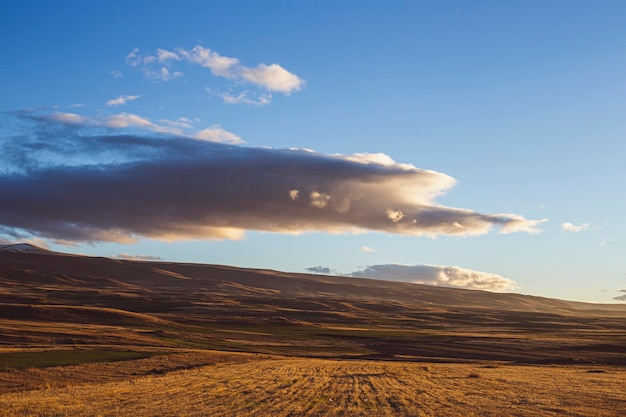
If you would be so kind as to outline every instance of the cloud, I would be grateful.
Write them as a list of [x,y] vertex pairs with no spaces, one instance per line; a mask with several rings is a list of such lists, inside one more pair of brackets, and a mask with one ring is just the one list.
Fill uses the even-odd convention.
[[166,62],[170,60],[174,60],[178,61],[182,58],[177,54],[170,51],[165,50],[161,49],[157,49],[157,57],[158,61],[162,62]]
[[124,77],[124,74],[122,72],[114,70],[110,71],[109,70],[109,74],[114,78],[120,78]]
[[582,223],[577,225],[572,223],[566,222],[568,223],[562,223],[561,226],[561,230],[564,232],[570,232],[577,233],[587,229],[590,227],[590,223]]
[[170,70],[165,67],[161,67],[159,71],[153,72],[147,72],[146,75],[148,78],[159,79],[163,81],[167,81],[178,78],[182,77],[184,74],[178,71],[170,72]]
[[239,76],[248,81],[263,87],[270,91],[274,91],[286,94],[300,90],[304,84],[304,81],[295,75],[289,72],[277,64],[266,65],[261,63],[257,67],[251,68],[241,66],[238,74],[232,76]]
[[[183,136],[200,140],[236,144],[246,143],[241,137],[216,125],[200,130],[194,129],[190,120],[183,118],[176,121],[160,120],[158,124],[142,116],[124,112],[115,114],[92,116],[84,116],[73,113],[56,112],[49,114],[40,114],[25,112],[20,112],[20,117],[46,123],[51,123],[79,128],[131,129],[135,129],[162,134]],[[140,97],[138,96],[125,96],[129,97]]]
[[203,140],[211,142],[215,142],[235,144],[240,144],[244,142],[239,136],[231,132],[226,131],[218,125],[216,125],[209,128],[204,129],[193,134],[192,137],[196,139]]
[[180,60],[180,57],[166,50],[158,49],[156,56],[145,56],[139,53],[139,48],[134,48],[126,57],[127,63],[141,71],[146,78],[154,80],[169,81],[183,76],[183,72],[177,71],[172,72],[167,66],[160,65],[164,63],[167,65],[169,60]]
[[107,106],[116,106],[123,105],[130,101],[136,100],[137,99],[141,97],[138,95],[126,95],[124,96],[118,96],[117,98],[109,100],[106,103]]
[[333,274],[334,271],[327,267],[317,266],[313,266],[315,267],[309,267],[304,269],[307,271],[316,274],[320,274],[329,275]]
[[122,254],[117,255],[113,258],[124,260],[129,260],[148,261],[158,261],[164,259],[162,258],[157,256],[145,255],[134,255],[122,253]]
[[453,266],[425,265],[427,264],[417,265],[384,264],[369,266],[362,270],[351,273],[348,276],[369,278],[402,282],[440,286],[455,287],[495,291],[503,291],[512,289],[517,286],[516,282],[512,280],[496,274],[472,270]]
[[[541,220],[528,220],[518,215],[480,213],[466,209],[441,206],[434,200],[455,185],[455,180],[446,174],[397,163],[380,155],[328,155],[306,150],[244,147],[177,136],[177,127],[159,125],[135,115],[124,114],[98,119],[64,115],[29,118],[35,124],[17,138],[0,139],[0,156],[4,169],[0,170],[0,225],[10,232],[63,241],[92,241],[132,242],[144,237],[171,241],[185,239],[238,239],[250,230],[295,234],[306,232],[348,233],[370,231],[417,236],[471,236],[485,234],[495,229],[503,233],[515,231],[536,232]],[[170,135],[141,135],[123,130],[88,129],[90,122],[96,126],[137,127]],[[215,139],[210,132],[200,131],[210,139]],[[404,216],[389,216],[390,210]]]
[[[271,92],[276,92],[288,95],[302,89],[305,83],[303,79],[288,71],[280,65],[275,63],[269,65],[261,63],[254,67],[249,67],[240,63],[239,59],[225,56],[201,45],[197,45],[189,50],[180,48],[175,51],[170,51],[158,48],[156,55],[141,55],[138,48],[133,49],[126,57],[128,64],[139,69],[148,78],[166,81],[182,76],[183,72],[170,72],[168,68],[175,61],[183,61],[201,66],[208,69],[215,76],[248,83]],[[225,94],[222,98],[228,103],[239,102],[261,105],[266,104],[266,100],[271,100],[271,96],[260,96],[256,101],[245,96],[232,96]]]
[[263,94],[255,99],[249,98],[249,92],[246,90],[234,96],[228,93],[222,93],[218,95],[223,99],[225,103],[230,104],[246,104],[256,106],[263,106],[271,103],[272,99],[271,94]]
[[361,252],[367,253],[371,253],[375,252],[375,249],[371,248],[367,246],[363,246],[358,250]]
[[[620,295],[612,298],[615,300],[622,301],[626,301],[626,294],[622,294],[624,295]],[[626,293],[626,289],[622,289],[617,292]]]

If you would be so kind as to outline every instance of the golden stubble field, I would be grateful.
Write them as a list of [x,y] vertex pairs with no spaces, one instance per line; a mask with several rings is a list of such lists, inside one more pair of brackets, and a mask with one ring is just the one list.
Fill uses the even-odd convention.
[[251,356],[248,361],[224,362],[188,370],[175,371],[164,375],[152,375],[110,382],[81,384],[59,388],[47,388],[0,395],[0,408],[3,416],[242,416],[554,416],[618,416],[626,414],[626,374],[622,369],[609,367],[596,368],[580,367],[485,365],[475,364],[425,364],[402,362],[347,361],[334,360],[262,357],[257,359]]

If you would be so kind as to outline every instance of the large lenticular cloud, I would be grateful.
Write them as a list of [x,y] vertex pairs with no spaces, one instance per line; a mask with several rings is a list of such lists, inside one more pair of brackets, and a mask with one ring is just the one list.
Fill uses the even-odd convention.
[[67,127],[46,130],[41,125],[25,135],[0,142],[0,149],[7,169],[0,171],[0,229],[5,235],[38,237],[64,241],[99,241],[132,242],[141,237],[170,240],[189,239],[234,239],[242,237],[246,230],[291,233],[321,231],[334,233],[370,230],[391,233],[420,236],[454,235],[467,236],[485,234],[495,226],[503,233],[522,231],[534,232],[539,222],[508,214],[482,214],[468,210],[437,205],[433,200],[454,185],[454,179],[444,174],[394,162],[391,158],[381,154],[327,155],[305,150],[282,150],[234,146],[179,137],[100,134],[87,136]]

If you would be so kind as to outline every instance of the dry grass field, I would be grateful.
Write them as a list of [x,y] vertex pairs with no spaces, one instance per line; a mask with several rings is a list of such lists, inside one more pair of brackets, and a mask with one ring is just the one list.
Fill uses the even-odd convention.
[[125,261],[47,253],[0,253],[0,416],[363,416],[626,416],[626,305],[596,305],[512,294],[502,294],[341,277],[322,276],[207,265]]
[[527,366],[490,366],[451,364],[428,364],[308,359],[266,359],[258,361],[227,363],[174,372],[166,375],[154,375],[114,382],[89,384],[0,395],[0,408],[5,416],[198,416],[490,416],[617,416],[626,413],[626,372],[611,368],[594,369],[577,367],[568,368]]

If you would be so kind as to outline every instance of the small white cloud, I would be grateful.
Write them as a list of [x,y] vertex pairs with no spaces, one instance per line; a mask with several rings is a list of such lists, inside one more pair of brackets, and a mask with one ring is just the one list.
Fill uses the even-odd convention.
[[[163,63],[169,66],[174,61],[185,61],[209,69],[213,75],[229,79],[248,82],[269,91],[281,93],[287,95],[300,90],[306,82],[296,75],[288,71],[279,64],[259,64],[253,68],[241,64],[239,59],[221,55],[210,49],[197,45],[189,50],[179,48],[174,52],[158,48],[156,56],[140,54],[137,48],[133,49],[126,57],[128,64],[141,70],[147,78],[167,81],[182,76],[182,72],[171,72],[165,67],[158,69],[153,68],[158,63]],[[267,104],[270,96],[262,96],[255,100],[249,98],[227,95],[222,98],[228,102],[244,102],[251,101],[259,105]]]
[[267,65],[263,64],[259,64],[258,66],[253,68],[243,67],[240,68],[241,78],[270,90],[280,92],[287,95],[300,90],[305,83],[302,79],[286,70],[278,64]]
[[246,142],[242,138],[235,134],[227,131],[222,128],[218,125],[216,125],[209,128],[201,130],[192,136],[193,138],[206,141],[215,142],[235,144],[241,144]]
[[371,248],[367,246],[363,246],[358,250],[361,252],[367,253],[371,253],[375,252],[375,249]]
[[177,54],[173,52],[162,49],[157,49],[157,59],[161,62],[165,62],[169,60],[174,60],[178,61],[182,58]]
[[510,279],[502,277],[501,275],[452,266],[429,265],[425,264],[417,265],[385,264],[381,265],[372,265],[360,271],[353,272],[348,276],[369,278],[402,282],[439,286],[443,286],[476,289],[494,291],[503,291],[512,289],[518,286],[516,282]]
[[144,56],[142,60],[143,64],[149,64],[156,63],[158,60],[159,59],[155,56]]
[[64,113],[58,112],[46,116],[45,119],[50,120],[64,124],[76,125],[85,123],[87,119],[84,117],[74,113]]
[[228,93],[223,93],[219,94],[225,103],[230,104],[246,104],[256,106],[263,106],[271,103],[272,97],[270,93],[260,95],[255,99],[250,98],[248,91],[244,91],[236,95],[232,95]]
[[122,72],[114,70],[110,71],[109,70],[109,74],[114,78],[120,78],[124,77],[124,74]]
[[603,239],[599,241],[598,244],[599,247],[607,247],[608,245],[607,239]]
[[169,81],[183,76],[183,72],[177,71],[171,72],[166,66],[157,67],[158,62],[167,64],[168,61],[182,59],[176,54],[167,50],[159,49],[157,51],[157,56],[153,56],[149,55],[145,56],[139,53],[139,48],[135,48],[126,56],[126,60],[129,65],[136,68],[142,72],[146,78],[154,80]]
[[214,75],[229,78],[236,78],[236,70],[239,65],[239,59],[223,56],[216,52],[198,45],[197,45],[189,51],[182,49],[178,50],[179,54],[191,62],[195,63],[210,70]]
[[174,72],[170,72],[166,67],[162,67],[159,72],[147,72],[146,75],[149,78],[155,79],[159,79],[163,81],[167,81],[178,78],[182,77],[184,75],[183,73],[178,71]]
[[138,95],[127,95],[121,96],[121,95],[117,97],[117,98],[109,100],[106,103],[107,106],[116,106],[123,105],[130,101],[136,100],[137,99],[141,97]]
[[138,127],[162,133],[176,133],[177,131],[167,129],[155,124],[146,118],[132,113],[121,113],[93,119],[93,125],[111,128],[119,128]]
[[589,228],[590,227],[590,223],[573,224],[573,223],[566,222],[561,224],[561,230],[564,232],[570,232],[577,233],[585,230]]
[[136,67],[140,65],[142,61],[141,55],[137,52],[139,52],[139,48],[135,48],[126,56],[126,60],[128,64],[134,67]]

